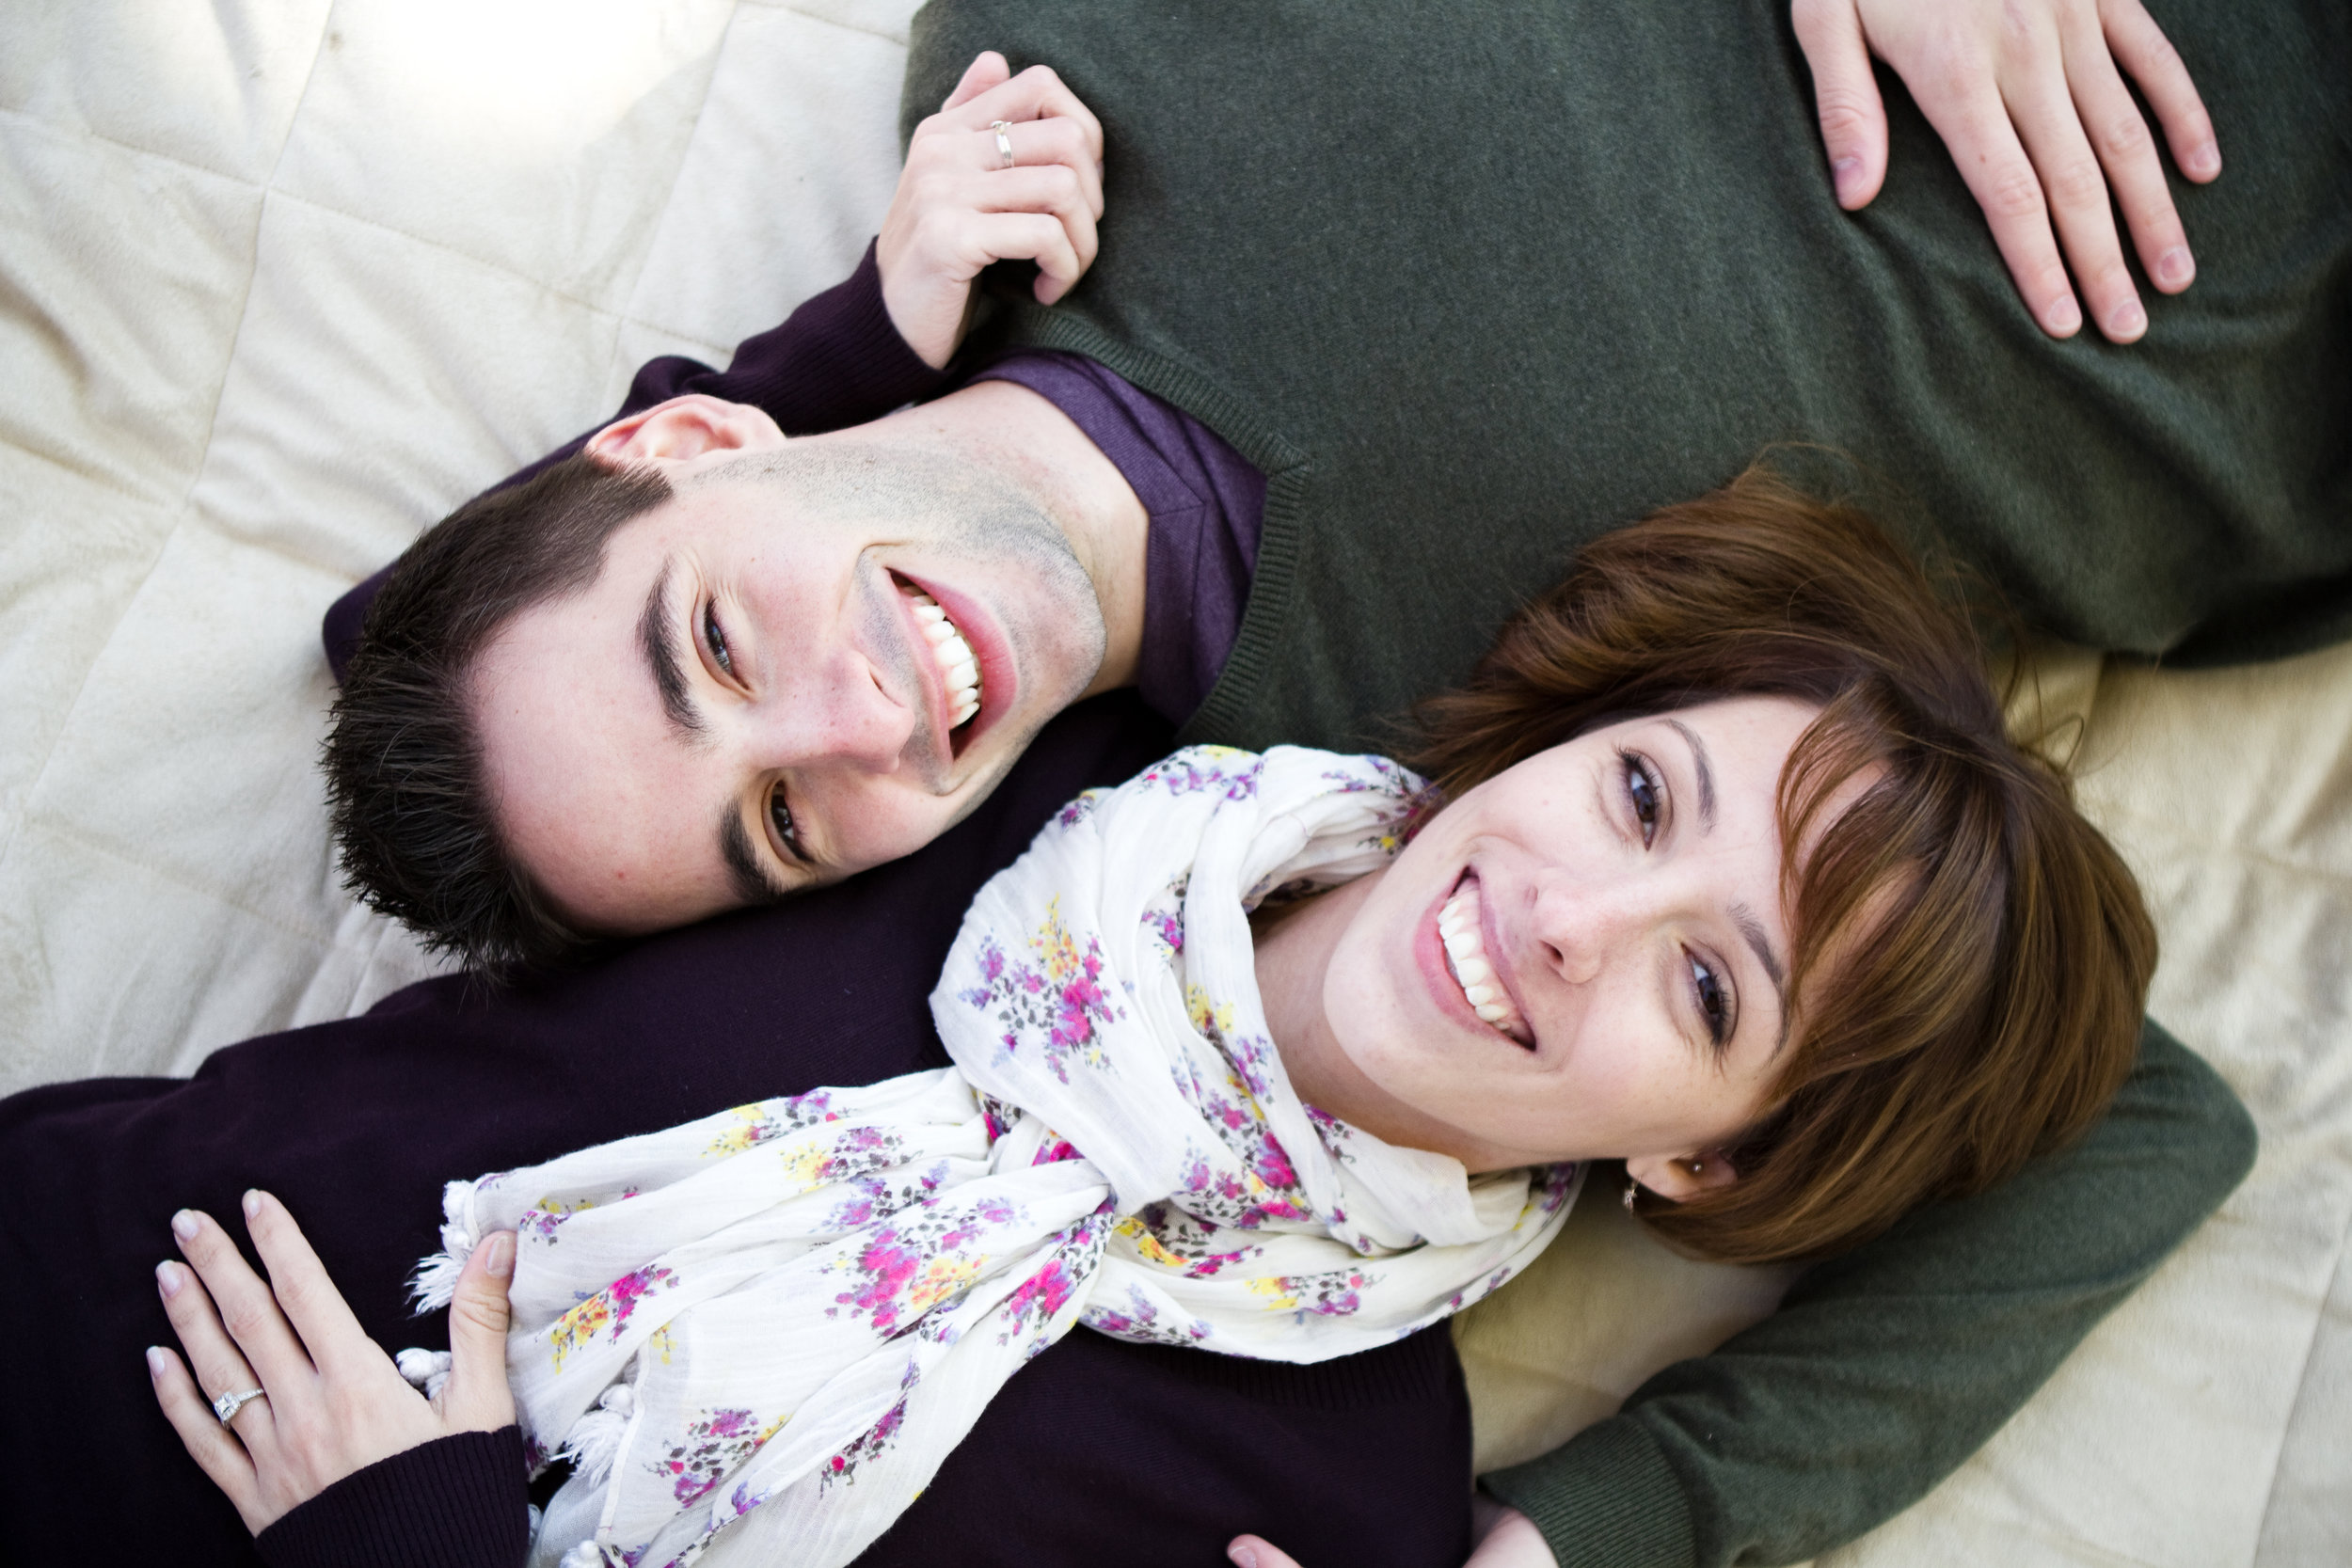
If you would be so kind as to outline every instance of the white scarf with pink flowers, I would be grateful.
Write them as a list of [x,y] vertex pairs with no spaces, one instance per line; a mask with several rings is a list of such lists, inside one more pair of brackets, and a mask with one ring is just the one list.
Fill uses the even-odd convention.
[[930,1003],[954,1068],[764,1102],[447,1189],[443,1253],[420,1270],[420,1300],[440,1307],[476,1240],[500,1228],[518,1232],[508,1362],[523,1431],[535,1461],[562,1446],[577,1462],[540,1527],[534,1563],[681,1564],[703,1554],[828,1568],[852,1560],[912,1503],[1006,1380],[1077,1323],[1120,1338],[1295,1363],[1313,1363],[1396,1340],[1489,1293],[1541,1251],[1564,1221],[1578,1176],[1572,1165],[1471,1178],[1450,1157],[1388,1145],[1302,1102],[1293,1091],[1262,1015],[1247,911],[1270,891],[1335,884],[1380,867],[1393,855],[1420,781],[1384,759],[1278,747],[1265,754],[1196,747],[1067,807],[973,904]]

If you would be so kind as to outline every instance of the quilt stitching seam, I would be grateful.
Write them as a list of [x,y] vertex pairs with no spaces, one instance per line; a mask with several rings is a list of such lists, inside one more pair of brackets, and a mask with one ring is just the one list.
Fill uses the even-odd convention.
[[2296,1385],[2296,1394],[2280,1427],[2278,1447],[2272,1457],[2270,1481],[2265,1492],[2263,1508],[2256,1520],[2255,1539],[2244,1560],[2258,1565],[2262,1559],[2262,1542],[2266,1535],[2283,1468],[2286,1442],[2296,1424],[2296,1418],[2311,1390],[2310,1382],[2312,1364],[2318,1355],[2322,1330],[2328,1316],[2328,1302],[2334,1297],[2336,1282],[2344,1275],[2348,1264],[2352,1264],[2352,1207],[2347,1210],[2333,1265],[2329,1270],[2326,1291],[2314,1315]]
[[66,822],[29,810],[22,815],[17,836],[29,827],[62,843],[152,877],[175,888],[207,898],[288,937],[324,947],[365,956],[373,949],[344,943],[333,929],[304,928],[218,888],[194,879],[162,864],[135,857]]
[[93,128],[64,125],[15,106],[0,105],[0,117],[71,143],[92,143],[130,155],[262,193],[268,188],[268,181],[224,170],[196,161],[111,136]]

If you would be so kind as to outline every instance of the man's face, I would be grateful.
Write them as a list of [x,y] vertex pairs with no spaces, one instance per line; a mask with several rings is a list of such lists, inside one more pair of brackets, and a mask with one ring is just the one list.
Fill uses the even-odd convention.
[[520,613],[483,651],[471,689],[493,805],[512,853],[569,920],[598,933],[645,932],[843,878],[926,845],[985,797],[1044,722],[1086,689],[1104,657],[1104,621],[1091,583],[1053,521],[986,484],[970,484],[888,447],[848,447],[849,491],[813,495],[803,479],[759,471],[760,457],[721,451],[664,465],[677,494],[610,536],[601,571],[587,590]]

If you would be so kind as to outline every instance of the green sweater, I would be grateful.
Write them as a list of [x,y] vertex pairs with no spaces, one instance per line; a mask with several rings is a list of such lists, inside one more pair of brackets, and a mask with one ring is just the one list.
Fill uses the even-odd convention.
[[[2188,296],[2146,296],[2153,325],[2141,345],[2049,341],[2026,317],[1949,158],[1890,78],[1893,163],[1886,194],[1858,217],[1836,209],[1782,0],[1682,7],[1350,4],[1123,5],[1103,0],[937,0],[917,19],[905,103],[910,128],[981,47],[1055,66],[1104,122],[1109,204],[1097,266],[1067,303],[1044,312],[1010,294],[976,346],[1018,341],[1084,352],[1211,424],[1270,476],[1259,568],[1234,654],[1185,739],[1375,745],[1412,698],[1461,676],[1518,600],[1551,581],[1579,542],[1726,480],[1772,441],[1814,441],[1851,456],[1853,483],[1924,546],[1933,526],[2039,626],[2078,641],[2191,662],[2283,654],[2352,631],[2352,28],[2339,6],[2155,7],[2214,112],[2230,170],[2213,188],[2175,188],[2201,268]],[[2093,1134],[1994,1194],[1922,1212],[1897,1232],[1806,1276],[1772,1320],[1639,1389],[1620,1415],[1487,1484],[1542,1523],[1563,1564],[1711,1564],[1797,1560],[1852,1538],[1927,1492],[2017,1409],[2071,1349],[2241,1178],[2254,1152],[2251,1124],[2208,1068],[2151,1025],[2139,1069]]]
[[1816,442],[1850,455],[1883,516],[1924,540],[1930,522],[2038,627],[2073,642],[2194,663],[2272,657],[2342,640],[2352,617],[2352,17],[2339,0],[2156,3],[2216,118],[2228,171],[2213,186],[2174,189],[2201,268],[2192,290],[2172,299],[2143,290],[2153,325],[2140,344],[2049,341],[2027,316],[1951,160],[1891,76],[1892,161],[1884,193],[1859,215],[1836,208],[1784,0],[1707,0],[1706,4],[1120,3],[1117,0],[939,0],[917,19],[906,105],[934,106],[978,46],[1053,65],[1105,123],[1108,209],[1090,276],[1053,311],[1019,304],[983,336],[1081,351],[1205,420],[1270,477],[1259,575],[1228,667],[1189,737],[1346,745],[1380,737],[1375,721],[1466,672],[1518,598],[1552,582],[1580,541],[1722,484],[1773,442]]

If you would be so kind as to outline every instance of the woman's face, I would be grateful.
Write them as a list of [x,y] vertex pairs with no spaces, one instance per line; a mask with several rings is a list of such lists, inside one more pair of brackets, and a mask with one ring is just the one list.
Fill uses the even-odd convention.
[[1732,1176],[1714,1150],[1761,1116],[1784,1040],[1790,936],[1782,900],[1777,787],[1791,748],[1820,709],[1791,700],[1746,697],[1614,724],[1530,758],[1448,805],[1358,898],[1324,973],[1321,998],[1331,1066],[1382,1110],[1371,1118],[1481,1169],[1557,1159],[1627,1157],[1644,1183],[1676,1197]]

